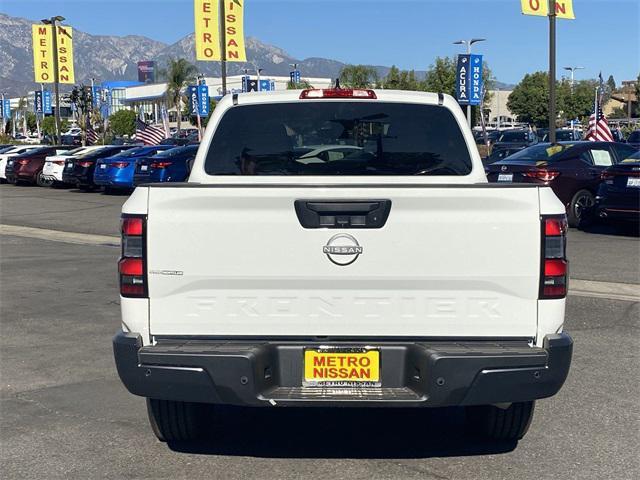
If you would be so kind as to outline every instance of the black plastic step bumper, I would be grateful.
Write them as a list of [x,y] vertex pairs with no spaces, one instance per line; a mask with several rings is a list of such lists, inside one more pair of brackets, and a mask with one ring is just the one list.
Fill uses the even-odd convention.
[[[152,346],[143,346],[138,334],[119,332],[113,339],[115,361],[120,378],[131,393],[145,397],[169,400],[252,406],[268,405],[313,406],[344,405],[365,406],[421,406],[430,407],[491,404],[533,400],[554,395],[562,386],[569,372],[573,345],[571,337],[564,333],[545,336],[543,348],[529,346],[526,341],[500,341],[366,342],[380,348],[381,386],[353,388],[302,387],[303,350],[322,343],[298,341],[262,342],[164,339]],[[358,342],[331,342],[331,345],[358,346]]]

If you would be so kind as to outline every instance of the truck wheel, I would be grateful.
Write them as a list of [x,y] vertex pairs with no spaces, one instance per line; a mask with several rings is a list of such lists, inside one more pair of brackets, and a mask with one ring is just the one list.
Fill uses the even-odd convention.
[[595,200],[593,194],[587,190],[579,190],[573,197],[569,205],[569,209],[567,213],[567,217],[569,226],[575,228],[579,227],[583,219],[587,216],[592,214],[595,204]]
[[191,441],[196,440],[202,437],[210,420],[210,406],[205,404],[186,402],[151,399],[147,398],[147,409],[150,423],[153,431],[157,438],[162,442],[183,441]]
[[473,432],[487,438],[494,440],[512,441],[522,439],[526,433],[533,417],[535,401],[523,402],[512,403],[510,407],[505,409],[490,405],[467,407],[467,421]]

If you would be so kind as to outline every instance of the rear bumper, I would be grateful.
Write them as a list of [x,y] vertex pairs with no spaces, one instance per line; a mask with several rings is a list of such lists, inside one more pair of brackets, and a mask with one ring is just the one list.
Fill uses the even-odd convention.
[[[568,334],[546,335],[543,348],[529,346],[526,341],[477,341],[381,342],[374,345],[380,348],[381,388],[323,388],[302,386],[302,363],[304,347],[321,345],[313,342],[256,342],[209,340],[162,340],[152,346],[143,346],[138,334],[119,332],[113,339],[114,356],[119,375],[126,388],[133,394],[151,398],[181,401],[250,406],[417,406],[431,407],[493,404],[532,400],[552,396],[561,388],[568,374],[572,355],[573,341]],[[358,346],[353,342],[331,342],[335,345]]]
[[124,179],[112,176],[102,175],[95,175],[93,179],[96,185],[106,186],[116,188],[133,188],[133,178]]

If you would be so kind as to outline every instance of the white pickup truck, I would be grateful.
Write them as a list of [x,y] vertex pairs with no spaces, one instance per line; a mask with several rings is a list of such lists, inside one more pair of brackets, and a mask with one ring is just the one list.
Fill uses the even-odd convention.
[[563,330],[567,277],[565,209],[548,186],[488,184],[471,132],[456,102],[448,95],[384,90],[329,89],[227,95],[220,101],[208,126],[188,182],[139,186],[122,208],[122,256],[119,262],[122,329],[112,340],[119,377],[130,392],[147,398],[150,423],[159,440],[192,440],[212,429],[207,419],[218,405],[255,406],[358,406],[427,407],[464,406],[470,428],[493,439],[522,439],[532,418],[534,401],[557,393],[569,374],[573,341]]

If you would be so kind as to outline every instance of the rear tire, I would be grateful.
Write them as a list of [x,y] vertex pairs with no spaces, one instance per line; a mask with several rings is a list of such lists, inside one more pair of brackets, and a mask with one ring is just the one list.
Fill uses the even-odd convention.
[[573,228],[576,228],[580,226],[582,221],[586,219],[588,215],[592,214],[595,204],[595,199],[592,193],[587,190],[580,190],[575,194],[571,200],[567,214],[568,221],[568,225]]
[[197,403],[151,399],[147,398],[147,409],[151,428],[158,439],[163,442],[186,441],[193,441],[203,437],[211,420],[211,405]]
[[533,417],[535,401],[512,403],[509,408],[505,409],[490,405],[467,407],[467,419],[468,425],[473,432],[481,436],[492,440],[513,441],[520,440],[527,432]]
[[39,187],[49,187],[53,186],[54,182],[53,180],[45,179],[42,172],[39,172],[37,175],[36,182]]

